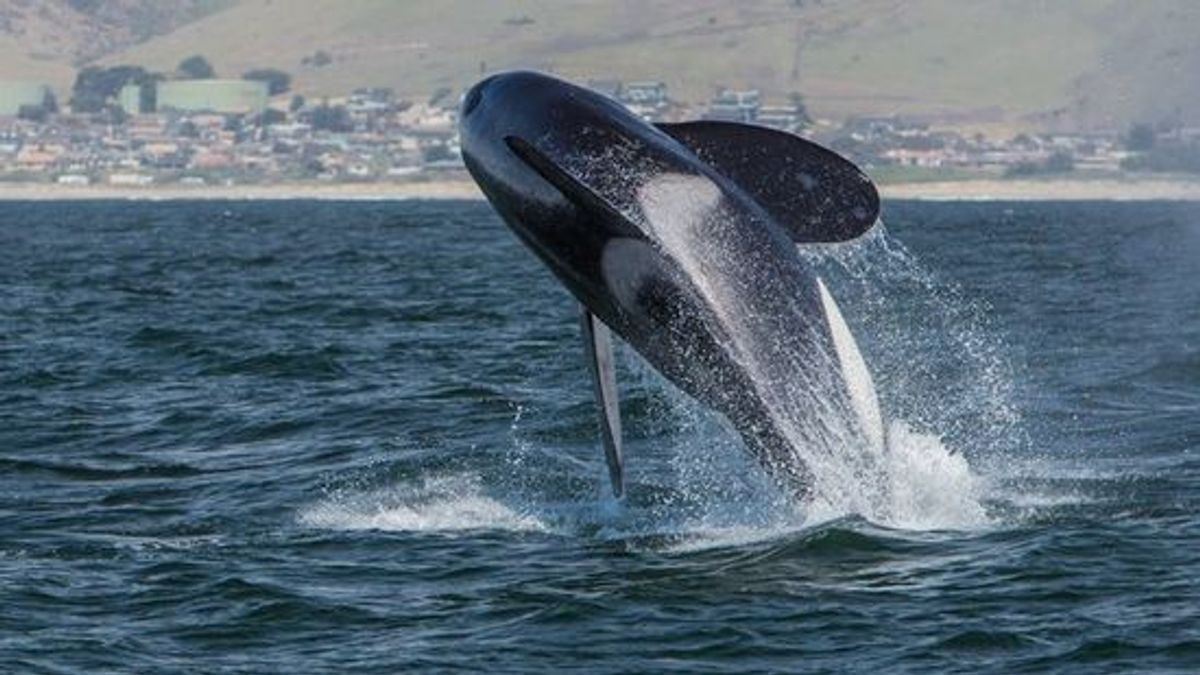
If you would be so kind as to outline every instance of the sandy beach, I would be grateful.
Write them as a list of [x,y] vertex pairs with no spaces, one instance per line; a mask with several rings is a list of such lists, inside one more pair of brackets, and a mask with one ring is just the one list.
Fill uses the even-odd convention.
[[304,199],[362,201],[426,199],[452,200],[461,199],[482,199],[482,195],[474,183],[464,180],[447,180],[443,181],[415,181],[399,183],[302,183],[259,185],[217,186],[163,186],[129,187],[101,185],[83,186],[66,186],[47,184],[15,183],[0,183],[0,201],[136,200],[141,201],[214,200],[300,200]]
[[1149,201],[1157,200],[1200,201],[1200,179],[1130,179],[1059,180],[977,180],[887,184],[879,186],[884,199],[900,199],[938,201]]
[[[291,200],[305,199],[352,201],[430,199],[448,200],[481,199],[482,195],[473,183],[465,180],[345,184],[317,183],[197,187],[175,186],[124,187],[103,185],[75,186],[29,183],[0,183],[0,201],[134,200],[157,201],[184,200]],[[943,201],[1142,201],[1161,200],[1200,201],[1200,179],[1130,179],[1062,180],[1004,180],[1000,179],[883,184],[880,191],[884,199]]]

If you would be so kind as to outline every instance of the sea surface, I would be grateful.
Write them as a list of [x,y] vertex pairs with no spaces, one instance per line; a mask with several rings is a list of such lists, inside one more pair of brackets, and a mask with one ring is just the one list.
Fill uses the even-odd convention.
[[630,488],[626,501],[611,500],[572,299],[482,202],[74,203],[0,204],[0,672],[737,672],[1200,673],[1200,205],[1179,203],[886,203],[882,226],[859,243],[803,251],[837,298],[876,380],[888,426],[890,460],[883,483],[829,482],[817,503],[799,507],[776,493],[724,423],[689,401],[626,349],[619,354]]

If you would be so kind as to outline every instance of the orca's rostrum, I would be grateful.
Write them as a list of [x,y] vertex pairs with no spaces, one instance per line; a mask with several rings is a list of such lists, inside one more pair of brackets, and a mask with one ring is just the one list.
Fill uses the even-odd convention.
[[783,487],[801,497],[811,492],[815,463],[856,443],[882,452],[885,434],[874,387],[855,341],[824,284],[802,260],[795,245],[848,241],[868,232],[879,216],[879,197],[872,183],[856,166],[830,151],[788,133],[744,124],[707,121],[650,125],[607,97],[542,74],[516,71],[487,78],[468,91],[461,108],[460,125],[464,162],[485,195],[516,235],[546,264],[582,305],[584,340],[600,414],[602,433],[614,494],[624,491],[620,418],[610,328],[682,390],[725,416],[741,435],[747,448]]

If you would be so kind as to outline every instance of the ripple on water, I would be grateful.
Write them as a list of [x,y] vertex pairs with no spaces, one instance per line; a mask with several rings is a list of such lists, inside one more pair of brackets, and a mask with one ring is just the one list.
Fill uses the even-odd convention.
[[631,490],[623,503],[609,499],[572,300],[483,203],[171,203],[6,204],[0,211],[0,646],[1,672],[562,671],[602,668],[622,672],[1190,672],[1200,660],[1200,542],[1196,410],[1196,212],[1189,204],[887,204],[888,227],[860,245],[805,251],[834,292],[876,378],[894,449],[874,485],[845,481],[807,512],[779,498],[724,424],[679,401],[654,375],[620,363]]

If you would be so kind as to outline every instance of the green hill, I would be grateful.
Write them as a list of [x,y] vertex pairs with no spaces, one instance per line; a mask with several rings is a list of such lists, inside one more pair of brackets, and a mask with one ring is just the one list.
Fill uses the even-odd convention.
[[[693,102],[707,99],[715,86],[757,87],[780,100],[792,91],[803,93],[816,115],[837,118],[852,114],[907,114],[970,125],[1123,128],[1132,121],[1200,123],[1200,90],[1192,85],[1200,71],[1200,45],[1192,34],[1200,19],[1200,4],[1187,0],[1093,0],[1074,2],[1023,0],[747,0],[735,4],[718,0],[559,0],[418,2],[402,0],[234,0],[197,6],[196,0],[161,0],[158,5],[182,7],[152,30],[113,42],[102,63],[134,63],[169,71],[183,58],[200,52],[223,74],[236,75],[255,67],[275,67],[290,71],[301,94],[338,96],[358,86],[386,86],[414,99],[444,87],[457,90],[489,71],[532,67],[576,78],[664,79],[675,98]],[[15,76],[24,59],[0,64],[0,76]],[[331,57],[327,65],[312,65],[318,51]]]

